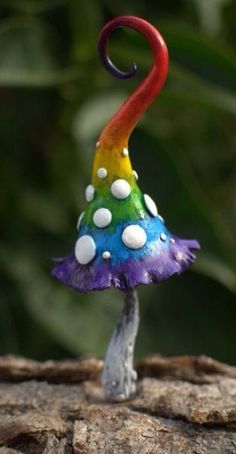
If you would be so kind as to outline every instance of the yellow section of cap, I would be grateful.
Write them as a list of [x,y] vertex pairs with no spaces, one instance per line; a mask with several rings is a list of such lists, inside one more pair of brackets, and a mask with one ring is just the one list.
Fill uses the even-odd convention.
[[[114,148],[104,149],[97,144],[93,166],[92,179],[92,184],[96,187],[111,183],[116,179],[120,178],[127,180],[131,185],[134,181],[133,171],[129,156],[127,153],[126,148],[122,149]],[[98,178],[97,172],[99,168],[104,168],[107,172],[107,176],[104,178]]]

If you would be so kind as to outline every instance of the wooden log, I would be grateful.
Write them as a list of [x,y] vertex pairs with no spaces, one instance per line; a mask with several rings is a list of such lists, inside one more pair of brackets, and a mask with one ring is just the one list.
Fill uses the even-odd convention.
[[10,356],[0,357],[0,454],[14,454],[25,453],[33,454],[102,453],[107,454],[116,453],[201,454],[231,454],[236,453],[236,368],[224,364],[207,357],[183,357],[165,358],[158,355],[152,355],[140,361],[137,366],[138,376],[137,392],[129,401],[116,404],[107,402],[101,387],[100,380],[103,362],[95,358],[40,362]]

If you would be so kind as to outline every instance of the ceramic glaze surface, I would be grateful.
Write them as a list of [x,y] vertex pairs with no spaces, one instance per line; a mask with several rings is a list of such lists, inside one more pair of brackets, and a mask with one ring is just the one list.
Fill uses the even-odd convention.
[[[101,290],[113,286],[123,290],[131,289],[140,284],[148,284],[166,279],[175,273],[181,273],[194,261],[195,257],[193,250],[199,248],[198,241],[181,239],[171,234],[165,225],[163,219],[158,213],[158,208],[150,196],[143,194],[137,183],[138,175],[132,168],[128,146],[128,139],[135,125],[143,112],[151,104],[163,85],[167,74],[168,56],[167,49],[162,37],[154,27],[142,19],[125,16],[113,20],[104,27],[99,39],[99,49],[104,66],[115,75],[121,74],[123,79],[125,73],[120,72],[109,60],[105,52],[108,35],[113,29],[123,26],[133,28],[146,36],[152,50],[154,58],[153,66],[145,79],[111,119],[102,132],[96,144],[91,181],[86,190],[87,205],[79,224],[78,236],[75,248],[68,257],[59,261],[53,272],[55,276],[67,285],[79,291]],[[133,76],[134,67],[130,70]]]

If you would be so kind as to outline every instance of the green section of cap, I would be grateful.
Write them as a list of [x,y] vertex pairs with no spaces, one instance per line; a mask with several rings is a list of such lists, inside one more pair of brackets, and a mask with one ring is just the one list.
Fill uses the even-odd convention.
[[100,208],[106,208],[111,211],[112,216],[112,220],[110,224],[107,229],[112,232],[115,228],[117,224],[123,221],[129,221],[133,222],[139,220],[147,215],[147,212],[144,204],[143,195],[136,183],[134,187],[128,197],[120,200],[115,198],[110,191],[104,194],[99,191],[95,191],[94,200],[88,203],[83,218],[81,225],[85,226],[87,224],[90,228],[95,227],[93,221],[93,216],[96,210]]

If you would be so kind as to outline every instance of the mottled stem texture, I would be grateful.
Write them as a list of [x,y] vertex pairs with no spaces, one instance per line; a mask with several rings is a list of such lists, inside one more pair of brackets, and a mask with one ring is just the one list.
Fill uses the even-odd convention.
[[139,303],[137,291],[131,290],[126,292],[125,297],[124,307],[115,330],[114,331],[107,349],[102,377],[102,382],[106,396],[113,401],[122,401],[128,399],[136,390],[137,373],[133,368],[133,358],[135,343],[139,325]]

